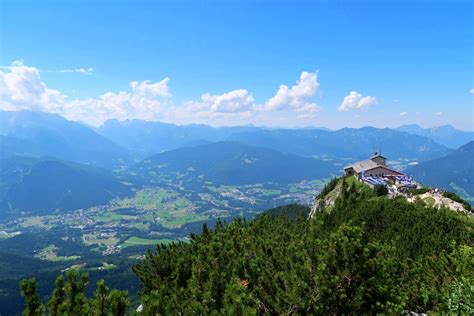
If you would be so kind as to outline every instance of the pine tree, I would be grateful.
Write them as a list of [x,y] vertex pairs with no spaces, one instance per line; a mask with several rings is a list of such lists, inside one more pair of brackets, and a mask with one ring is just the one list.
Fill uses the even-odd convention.
[[109,288],[105,285],[105,281],[100,279],[97,283],[97,287],[95,293],[95,299],[92,301],[91,306],[92,311],[95,316],[106,316],[107,314],[107,295],[109,291]]
[[25,299],[26,303],[26,307],[23,313],[24,316],[41,316],[44,310],[44,306],[42,305],[39,297],[37,291],[37,286],[36,282],[34,278],[28,279],[20,281],[20,286],[21,294]]
[[115,316],[122,316],[126,314],[128,306],[129,306],[128,293],[127,291],[120,291],[116,289],[112,290],[107,298],[107,303],[106,301],[110,313]]
[[83,273],[79,279],[79,272],[76,270],[70,270],[66,273],[67,281],[65,287],[66,301],[65,299],[63,311],[68,315],[87,315],[88,311],[88,301],[85,295],[85,291],[87,287],[88,283],[88,277],[87,273]]
[[61,308],[63,308],[64,300],[65,300],[64,277],[61,275],[57,277],[55,284],[56,286],[50,299],[48,303],[48,311],[50,316],[57,316],[61,315]]

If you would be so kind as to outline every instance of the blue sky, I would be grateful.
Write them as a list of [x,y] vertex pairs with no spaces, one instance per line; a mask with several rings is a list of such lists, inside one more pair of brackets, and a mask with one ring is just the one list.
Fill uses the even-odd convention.
[[0,104],[4,110],[33,109],[59,113],[67,117],[96,125],[108,118],[135,118],[183,123],[205,123],[215,125],[254,124],[280,126],[323,126],[334,128],[370,125],[381,127],[413,123],[430,126],[449,123],[464,130],[474,130],[473,25],[473,5],[471,1],[210,1],[2,1],[0,5],[0,64],[3,68],[0,89],[10,89]]

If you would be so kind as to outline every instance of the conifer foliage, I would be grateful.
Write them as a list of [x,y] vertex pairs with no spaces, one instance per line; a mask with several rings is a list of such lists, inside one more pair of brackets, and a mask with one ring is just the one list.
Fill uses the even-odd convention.
[[[431,209],[423,205],[411,204],[402,199],[389,199],[343,181],[341,192],[330,212],[324,210],[308,220],[309,207],[291,205],[271,210],[250,221],[237,219],[228,224],[217,221],[214,230],[204,226],[201,235],[192,234],[189,241],[157,246],[156,251],[149,251],[143,261],[133,268],[142,285],[141,300],[144,315],[242,315],[291,314],[295,315],[360,314],[399,314],[405,312],[428,312],[433,311],[450,314],[474,314],[474,224],[472,218],[446,210]],[[98,283],[95,297],[87,300],[82,293],[88,278],[70,270],[65,281],[60,276],[47,308],[50,315],[70,315],[84,311],[97,315],[122,315],[126,313],[128,302],[125,292],[109,291],[103,282]],[[43,308],[35,292],[35,282],[29,280],[22,282],[22,292],[26,299],[25,315],[41,315]],[[335,180],[330,185],[335,188]]]
[[69,270],[66,274],[66,281],[62,275],[57,277],[56,282],[56,286],[47,304],[47,308],[41,303],[36,290],[36,284],[35,279],[23,280],[20,285],[22,294],[25,298],[26,304],[26,308],[23,315],[28,316],[42,316],[46,310],[47,315],[55,316],[64,315],[87,315],[102,316],[111,315],[118,316],[125,315],[129,305],[128,292],[115,290],[110,291],[103,280],[98,281],[95,296],[90,299],[86,297],[85,292],[88,285],[88,275],[84,272],[81,276],[77,270]]

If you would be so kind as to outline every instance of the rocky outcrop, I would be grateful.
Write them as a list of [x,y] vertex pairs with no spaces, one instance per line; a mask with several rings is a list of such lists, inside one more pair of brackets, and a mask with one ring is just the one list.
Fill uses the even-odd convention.
[[407,198],[407,201],[414,202],[419,199],[429,206],[437,208],[445,207],[453,211],[466,213],[472,215],[465,209],[464,205],[451,199],[444,196],[438,193],[434,193],[426,192],[426,193]]
[[340,181],[333,190],[324,196],[320,196],[316,197],[312,205],[311,210],[309,214],[309,218],[313,217],[318,213],[324,210],[328,211],[333,207],[336,200],[339,195],[340,195],[342,187],[342,181]]

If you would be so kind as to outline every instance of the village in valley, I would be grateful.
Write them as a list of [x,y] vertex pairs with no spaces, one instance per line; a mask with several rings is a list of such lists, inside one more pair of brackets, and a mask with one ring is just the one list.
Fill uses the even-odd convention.
[[[79,259],[87,253],[105,257],[120,253],[134,246],[144,247],[161,243],[168,243],[174,240],[185,240],[189,233],[197,230],[206,222],[213,223],[217,218],[229,220],[237,216],[251,218],[262,210],[284,204],[295,202],[311,206],[316,195],[331,178],[308,180],[283,186],[269,183],[235,186],[218,185],[198,178],[199,185],[178,180],[160,179],[160,187],[149,187],[137,188],[133,196],[113,200],[106,204],[59,214],[24,216],[8,222],[0,223],[0,237],[6,238],[25,233],[34,233],[46,231],[61,242],[51,242],[35,250],[35,256],[43,260],[57,260],[61,258]],[[465,205],[446,196],[443,189],[424,187],[412,177],[394,169],[400,167],[400,161],[395,161],[388,165],[386,156],[376,153],[367,160],[354,162],[343,168],[343,159],[337,162],[346,178],[371,188],[378,186],[386,187],[388,198],[403,197],[411,202],[422,201],[432,207],[446,207],[455,211],[466,212]],[[73,243],[75,251],[64,256],[56,255]]]

